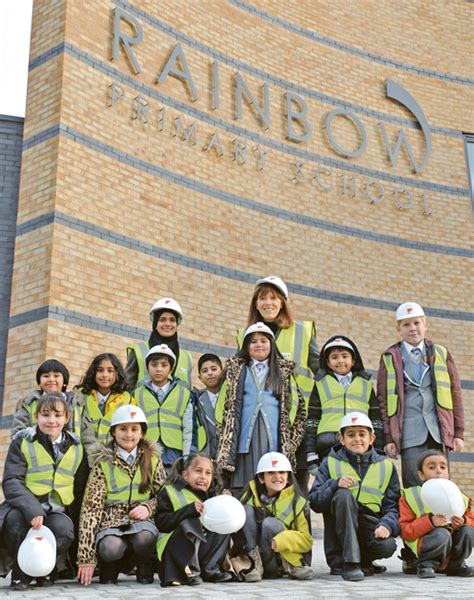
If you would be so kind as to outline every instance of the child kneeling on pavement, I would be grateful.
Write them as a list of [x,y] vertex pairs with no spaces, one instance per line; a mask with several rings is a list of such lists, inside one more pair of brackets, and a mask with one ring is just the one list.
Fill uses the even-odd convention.
[[393,464],[385,455],[372,447],[375,437],[373,426],[368,416],[354,411],[344,416],[340,425],[340,439],[342,447],[332,449],[321,465],[309,494],[311,508],[317,512],[325,513],[325,525],[330,528],[339,558],[331,569],[331,574],[341,574],[346,581],[358,581],[385,568],[371,564],[373,560],[390,557],[396,550],[395,537],[400,533],[398,505],[400,490],[398,476]]
[[239,577],[247,582],[256,582],[264,578],[276,578],[287,574],[290,578],[303,580],[312,578],[311,559],[312,540],[309,505],[299,490],[290,462],[287,457],[278,452],[270,452],[263,455],[258,463],[255,476],[246,487],[241,498],[246,514],[245,526],[234,537],[234,546],[231,553],[235,556],[245,553],[251,563],[251,568],[240,570]]
[[[474,576],[474,568],[468,566],[465,561],[470,555],[472,551],[472,539],[474,523],[474,514],[471,509],[472,503],[471,499],[463,495],[465,510],[463,517],[456,516],[433,514],[431,510],[423,501],[421,494],[421,485],[403,489],[400,501],[400,514],[401,536],[405,543],[417,557],[417,573],[419,578],[430,578],[435,577],[435,571],[442,572],[453,576],[470,577]],[[433,479],[449,479],[449,466],[445,455],[437,449],[431,449],[421,454],[418,460],[418,475],[423,482]]]

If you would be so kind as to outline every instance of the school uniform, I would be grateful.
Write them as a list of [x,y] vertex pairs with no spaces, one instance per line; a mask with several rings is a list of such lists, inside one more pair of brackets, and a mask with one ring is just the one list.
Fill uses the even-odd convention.
[[[395,552],[396,548],[395,538],[400,532],[398,505],[400,493],[398,476],[392,462],[383,454],[372,448],[363,454],[355,454],[344,448],[330,450],[329,456],[323,460],[309,494],[311,508],[326,515],[325,526],[329,529],[328,538],[333,540],[331,551],[335,557],[331,566],[334,567],[349,563],[360,563],[363,568],[370,568],[372,561],[381,558],[387,558]],[[358,479],[358,483],[350,489],[338,488],[338,481],[342,475],[352,475]],[[375,538],[374,531],[380,525],[385,526],[390,532],[390,537],[386,539]]]
[[[88,471],[87,463],[80,440],[74,433],[64,430],[59,438],[52,443],[47,435],[34,426],[20,431],[10,445],[5,462],[2,484],[5,501],[0,508],[0,528],[7,551],[13,559],[12,580],[30,581],[31,577],[26,576],[20,569],[16,560],[19,547],[31,527],[30,522],[34,517],[41,516],[45,519],[43,524],[50,528],[55,536],[57,545],[57,555],[65,554],[74,539],[75,524],[78,520],[79,510],[86,482]],[[38,470],[32,465],[38,464]]]
[[421,484],[417,471],[417,461],[420,454],[427,449],[447,450],[453,448],[453,437],[464,439],[464,412],[461,393],[460,379],[452,357],[445,347],[435,344],[428,340],[424,340],[415,348],[405,342],[393,345],[383,353],[380,363],[377,381],[377,393],[384,424],[385,444],[394,443],[401,456],[403,486],[410,487]]
[[145,413],[148,423],[146,438],[154,442],[158,442],[162,447],[161,461],[168,471],[175,461],[182,456],[188,456],[191,450],[193,435],[193,406],[190,400],[191,394],[186,385],[175,376],[160,388],[148,379],[142,382],[136,389],[134,393],[134,401]]
[[191,399],[194,410],[193,425],[193,449],[206,454],[212,458],[215,458],[217,449],[216,414],[216,408],[219,392],[213,393],[206,389],[199,390],[194,388],[191,395]]
[[432,511],[424,502],[421,496],[421,485],[402,490],[400,501],[400,516],[401,536],[405,544],[417,558],[419,567],[428,567],[435,570],[439,569],[449,574],[458,574],[466,569],[466,560],[472,552],[472,535],[474,524],[474,514],[472,510],[472,500],[463,494],[465,509],[464,516],[465,525],[454,530],[449,527],[436,527],[431,520]]
[[[294,486],[290,485],[275,496],[269,498],[264,494],[259,495],[256,488],[255,481],[251,480],[248,491],[241,498],[246,514],[246,523],[240,532],[234,536],[235,544],[233,554],[249,553],[258,546],[262,560],[265,578],[274,578],[282,574],[282,564],[279,557],[295,567],[311,565],[312,538],[309,508],[307,500],[302,495],[296,495]],[[273,540],[276,544],[276,550],[271,549]]]
[[[158,532],[154,523],[154,515],[157,503],[156,497],[165,476],[160,457],[160,448],[147,440],[143,440],[131,453],[127,453],[114,442],[105,448],[91,472],[87,484],[80,516],[78,559],[78,566],[95,566],[99,563],[113,563],[110,578],[115,580],[119,570],[128,572],[138,559],[140,565],[150,566],[151,557]],[[152,446],[152,474],[150,490],[139,492],[139,485],[142,479],[141,470],[139,466],[144,444]],[[144,520],[134,520],[129,517],[129,512],[134,508],[141,505],[147,506],[150,516]]]
[[[203,502],[213,496],[212,492],[206,492],[190,488],[183,479],[175,483],[163,486],[158,495],[158,508],[155,518],[156,525],[161,533],[157,543],[157,553],[159,564],[159,576],[163,587],[170,585],[173,581],[185,584],[192,583],[189,579],[199,582],[200,575],[206,581],[216,582],[225,577],[221,566],[227,552],[230,536],[218,534],[205,529],[199,520],[200,514],[195,507],[195,502]],[[189,567],[191,575],[185,574],[185,567]]]
[[304,437],[306,414],[303,397],[292,376],[296,364],[281,358],[277,358],[282,384],[281,397],[277,398],[271,389],[265,387],[268,364],[259,369],[254,362],[247,366],[242,358],[232,357],[226,365],[226,379],[218,399],[217,418],[218,441],[217,462],[231,488],[238,493],[254,476],[259,459],[267,452],[276,451],[283,452],[294,466],[296,462],[296,453]]
[[86,394],[79,388],[75,388],[79,394],[81,394],[84,400],[84,419],[85,421],[82,434],[82,440],[85,445],[90,466],[93,466],[104,445],[109,444],[112,440],[110,433],[111,422],[113,414],[118,407],[132,402],[132,398],[128,392],[114,393],[110,392],[103,396],[98,390],[91,390],[90,394]]

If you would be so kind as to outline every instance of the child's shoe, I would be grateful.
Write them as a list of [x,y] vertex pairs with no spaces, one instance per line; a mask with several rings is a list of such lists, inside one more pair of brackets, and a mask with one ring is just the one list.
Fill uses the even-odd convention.
[[313,576],[313,569],[309,566],[297,566],[289,565],[289,578],[299,580],[310,580]]
[[362,581],[364,578],[364,574],[360,566],[360,563],[344,563],[342,574],[342,578],[347,581]]
[[248,556],[252,563],[252,568],[245,571],[241,571],[240,574],[244,581],[250,583],[261,581],[263,577],[263,565],[260,554],[259,549],[256,547],[248,552]]
[[474,575],[474,568],[464,564],[459,567],[454,569],[449,569],[449,567],[446,571],[446,575],[448,576],[469,577],[473,577]]
[[136,577],[137,583],[144,584],[152,584],[154,579],[154,574],[153,569],[150,563],[142,563],[137,566]]
[[417,572],[418,577],[423,579],[428,578],[434,578],[435,576],[435,571],[433,567],[428,566],[418,565]]
[[31,588],[30,587],[29,581],[23,580],[11,580],[10,587],[11,591],[25,591]]

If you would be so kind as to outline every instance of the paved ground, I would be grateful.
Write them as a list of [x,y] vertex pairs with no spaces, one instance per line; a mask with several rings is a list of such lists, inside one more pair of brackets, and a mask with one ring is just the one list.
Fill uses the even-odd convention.
[[[465,600],[474,599],[474,578],[464,579],[439,575],[433,580],[420,580],[415,576],[404,576],[401,571],[401,561],[395,556],[385,561],[377,561],[388,566],[388,571],[384,574],[367,578],[363,581],[350,583],[343,581],[341,577],[330,576],[324,560],[322,545],[322,529],[315,529],[316,538],[313,550],[313,567],[315,572],[313,580],[302,582],[285,579],[264,581],[254,584],[237,583],[223,584],[213,584],[205,583],[196,587],[160,588],[157,578],[153,585],[138,585],[132,577],[121,576],[117,585],[107,586],[96,583],[84,588],[75,582],[57,582],[53,588],[35,589],[22,593],[9,591],[9,580],[0,580],[0,597],[5,598],[44,600],[52,597],[67,600],[88,600],[106,598],[131,599],[135,594],[140,598],[172,597],[177,600],[183,600],[236,599],[248,600],[253,599],[283,599],[290,598],[294,600],[314,599],[319,597],[331,599],[350,598],[380,599],[419,598],[425,600],[438,600],[444,597],[450,600]],[[472,556],[469,563],[474,566],[474,561]]]

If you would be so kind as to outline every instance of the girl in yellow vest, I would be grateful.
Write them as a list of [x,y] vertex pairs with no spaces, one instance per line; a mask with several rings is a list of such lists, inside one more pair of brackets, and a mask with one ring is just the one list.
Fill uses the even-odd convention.
[[[290,306],[288,288],[284,281],[278,277],[272,275],[256,280],[255,289],[250,304],[247,322],[247,327],[257,322],[264,322],[273,332],[278,350],[285,359],[296,363],[296,381],[305,399],[305,406],[307,411],[311,392],[319,365],[319,349],[316,340],[316,333],[314,321],[310,320],[304,321],[294,320]],[[308,486],[308,473],[306,463],[306,451],[304,443],[298,450],[296,476],[302,490],[306,490]],[[237,344],[240,349],[242,345],[244,328],[240,328],[237,333]]]
[[309,508],[308,503],[299,490],[290,462],[282,453],[271,452],[262,456],[257,467],[255,477],[248,485],[241,498],[241,502],[245,505],[246,521],[241,531],[234,536],[235,545],[232,549],[233,554],[246,554],[251,562],[251,567],[240,571],[239,577],[247,582],[256,582],[264,578],[274,578],[287,574],[290,578],[303,580],[312,578],[311,559],[312,539]]
[[[87,464],[79,438],[66,428],[70,415],[68,405],[60,393],[43,394],[38,401],[34,417],[36,425],[22,430],[11,443],[5,462],[2,484],[5,502],[0,508],[0,527],[4,543],[13,561],[11,588],[17,591],[28,589],[33,579],[20,570],[17,560],[18,549],[31,527],[39,532],[43,525],[47,526],[56,538],[57,554],[65,553],[74,540],[74,523],[77,519],[88,472]],[[52,586],[57,575],[55,569],[48,577],[36,577],[36,587]]]
[[22,430],[36,424],[35,417],[37,410],[38,401],[44,394],[57,393],[62,394],[68,406],[68,412],[70,420],[68,424],[70,429],[78,435],[82,434],[84,423],[83,417],[84,407],[84,400],[81,395],[74,391],[67,391],[70,376],[69,371],[65,365],[56,359],[47,359],[38,368],[36,374],[36,381],[38,388],[34,390],[23,400],[18,405],[13,419],[12,432],[12,439]]
[[85,585],[90,585],[96,564],[100,565],[100,584],[116,583],[119,571],[128,572],[137,563],[137,583],[148,584],[153,582],[152,556],[158,532],[154,523],[154,515],[157,503],[156,496],[164,478],[164,471],[161,463],[159,447],[144,439],[147,428],[147,420],[140,408],[129,404],[120,406],[112,416],[111,433],[113,440],[100,457],[90,474],[85,493],[80,516],[78,556],[78,580]]
[[222,563],[227,552],[230,536],[218,534],[205,529],[199,519],[204,507],[203,502],[218,493],[219,484],[217,480],[213,461],[205,454],[191,454],[186,458],[181,458],[176,461],[166,483],[158,494],[158,508],[155,519],[160,533],[157,545],[157,552],[159,563],[159,573],[162,587],[182,585],[198,585],[204,580],[209,582],[220,583],[233,580],[232,575],[222,569]]
[[86,425],[82,435],[83,442],[90,441],[86,444],[89,461],[91,466],[101,449],[101,445],[111,441],[109,432],[113,414],[118,407],[131,402],[131,397],[126,388],[125,372],[122,365],[116,355],[111,353],[102,353],[94,358],[76,389],[84,398],[85,403]]
[[173,352],[176,358],[173,368],[172,375],[183,381],[190,390],[192,389],[191,377],[192,369],[192,358],[189,352],[181,347],[178,337],[178,329],[183,319],[183,312],[178,302],[172,298],[164,297],[155,302],[150,311],[149,315],[152,326],[152,330],[148,340],[127,347],[127,363],[125,369],[128,382],[133,390],[147,375],[146,370],[145,359],[149,349],[157,345],[166,344]]
[[281,451],[296,465],[296,453],[304,438],[306,414],[303,397],[295,381],[295,363],[282,358],[277,349],[272,329],[259,321],[245,330],[242,350],[227,362],[225,369],[225,378],[216,407],[216,418],[218,438],[216,461],[225,478],[225,483],[237,495],[254,476],[258,462],[263,454],[270,451]]

